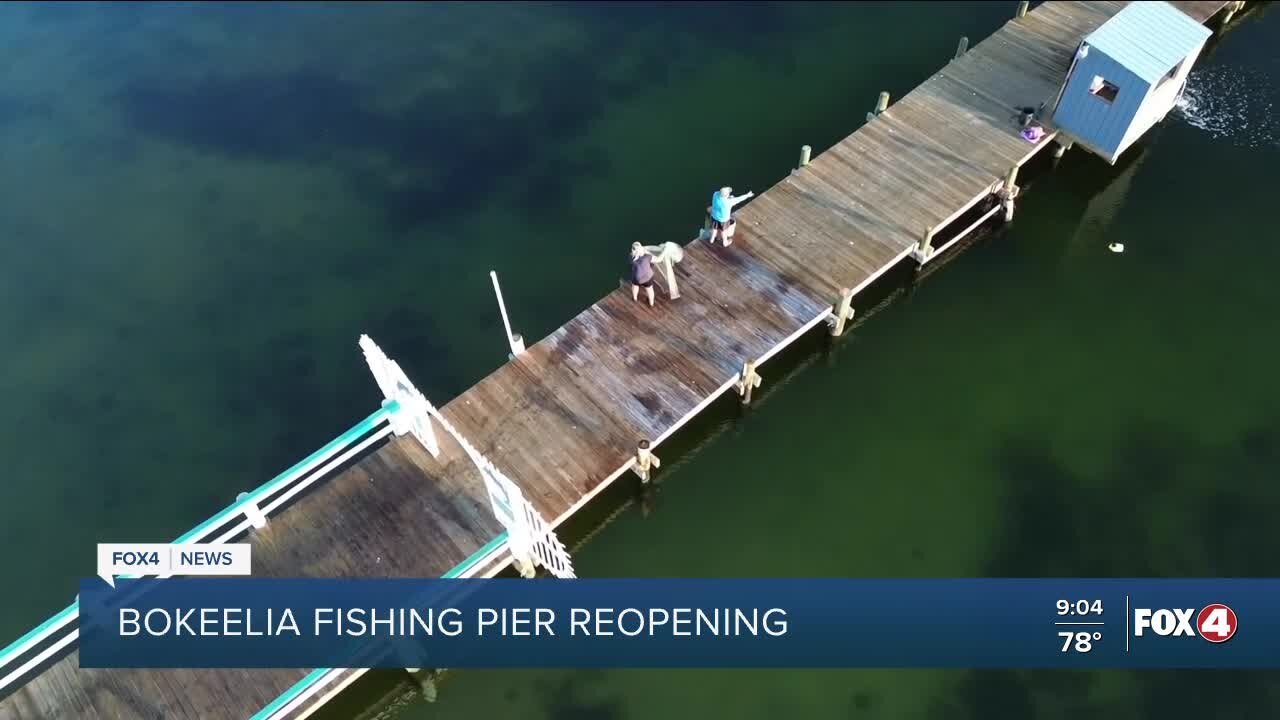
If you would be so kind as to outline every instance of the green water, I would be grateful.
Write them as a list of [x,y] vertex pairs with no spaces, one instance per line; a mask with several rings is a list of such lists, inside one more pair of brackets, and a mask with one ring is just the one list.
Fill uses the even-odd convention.
[[[94,542],[172,539],[365,416],[381,400],[355,342],[368,331],[440,405],[503,362],[506,351],[486,272],[498,270],[517,331],[538,339],[615,286],[626,245],[691,238],[711,187],[765,190],[793,165],[801,143],[820,151],[855,128],[882,88],[899,96],[940,67],[962,33],[977,42],[1011,15],[1014,3],[843,5],[2,5],[0,20],[0,332],[10,340],[0,361],[0,449],[11,465],[0,491],[0,558],[22,588],[0,598],[0,635],[11,639],[67,603],[92,566]],[[1280,153],[1280,20],[1264,5],[1210,47],[1193,74],[1187,103],[1115,169],[1074,151],[1026,192],[1014,223],[916,284],[902,272],[875,289],[890,301],[833,348],[815,340],[762,369],[766,394],[748,414],[720,404],[665,449],[661,484],[574,552],[580,576],[1276,575],[1280,394],[1273,206]],[[468,671],[449,676],[435,705],[416,703],[394,713],[403,718],[853,717],[858,718],[1254,718],[1280,704],[1280,677],[1273,673],[682,671]],[[335,716],[372,706],[396,677],[386,673],[359,687]],[[600,518],[636,496],[625,484],[590,512]]]

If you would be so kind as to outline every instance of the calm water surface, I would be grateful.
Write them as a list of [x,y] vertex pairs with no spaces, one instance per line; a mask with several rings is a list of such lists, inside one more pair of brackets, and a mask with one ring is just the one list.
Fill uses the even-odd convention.
[[[0,447],[10,466],[0,490],[0,559],[19,584],[0,598],[0,636],[12,639],[69,601],[98,541],[161,541],[178,535],[365,416],[381,399],[354,342],[368,331],[440,405],[500,364],[506,353],[486,271],[499,270],[517,330],[537,339],[615,286],[626,245],[690,238],[712,187],[764,190],[792,166],[801,143],[821,150],[853,130],[883,88],[898,97],[942,66],[962,34],[981,39],[1011,15],[1014,3],[850,5],[2,5],[0,13],[0,332],[10,340],[0,362]],[[910,273],[892,276],[859,308],[868,319],[834,349],[817,342],[781,359],[749,414],[719,406],[668,449],[660,490],[642,498],[624,484],[591,517],[617,516],[574,553],[581,576],[941,576],[1276,575],[1280,400],[1274,208],[1280,156],[1280,19],[1264,5],[1212,46],[1197,67],[1184,105],[1115,169],[1075,151],[1027,193],[1014,223],[914,285]],[[436,702],[383,711],[394,675],[377,675],[331,713],[427,718],[1255,718],[1280,707],[1280,675],[1273,673],[1071,673],[924,671],[497,671],[455,673]],[[579,541],[597,524],[569,529]],[[871,297],[891,300],[871,314]]]

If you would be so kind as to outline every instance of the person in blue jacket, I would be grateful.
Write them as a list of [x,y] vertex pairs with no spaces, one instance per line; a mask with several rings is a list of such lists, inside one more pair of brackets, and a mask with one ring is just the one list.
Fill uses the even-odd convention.
[[750,191],[740,196],[732,196],[732,187],[723,187],[713,195],[711,206],[711,234],[709,240],[713,245],[718,234],[721,238],[724,245],[728,246],[731,242],[724,232],[732,222],[732,210],[736,205],[753,197],[754,193]]

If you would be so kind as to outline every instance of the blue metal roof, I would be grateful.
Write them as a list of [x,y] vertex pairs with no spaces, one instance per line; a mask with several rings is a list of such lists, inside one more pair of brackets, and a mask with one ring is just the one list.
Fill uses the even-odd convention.
[[1154,84],[1208,39],[1212,32],[1167,2],[1137,1],[1130,4],[1084,39],[1087,44],[1117,61],[1147,82]]

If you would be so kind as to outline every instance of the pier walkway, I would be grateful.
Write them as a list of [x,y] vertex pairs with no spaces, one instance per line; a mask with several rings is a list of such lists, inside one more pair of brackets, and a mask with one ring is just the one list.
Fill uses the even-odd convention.
[[[1054,128],[1036,145],[1020,138],[1015,108],[1053,103],[1079,41],[1126,5],[1122,2],[1047,2],[1014,18],[838,143],[813,157],[737,211],[737,232],[729,248],[693,241],[676,269],[681,296],[650,309],[622,289],[612,292],[441,408],[431,408],[371,342],[361,342],[387,402],[343,436],[176,541],[250,541],[256,576],[493,576],[515,562],[527,571],[531,559],[560,577],[573,575],[568,559],[549,529],[557,527],[622,474],[658,466],[639,441],[659,456],[662,443],[713,401],[731,390],[748,400],[769,359],[818,326],[838,335],[851,315],[857,293],[906,257],[925,264],[982,223],[1012,216],[1018,168],[1054,143]],[[362,674],[359,669],[265,670],[81,670],[75,646],[78,608],[74,603],[0,653],[0,720],[143,718],[302,718]],[[1185,13],[1204,23],[1229,2],[1174,2]],[[507,519],[495,516],[493,497],[505,494],[516,509]]]

